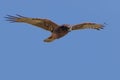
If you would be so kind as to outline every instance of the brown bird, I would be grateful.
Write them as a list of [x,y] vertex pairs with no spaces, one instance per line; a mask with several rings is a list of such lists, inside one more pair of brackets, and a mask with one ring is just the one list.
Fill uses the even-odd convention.
[[7,18],[7,21],[14,22],[21,22],[30,24],[36,26],[40,28],[42,28],[51,32],[51,36],[44,40],[44,42],[51,42],[55,40],[56,39],[58,39],[64,36],[71,31],[73,30],[88,29],[86,28],[91,29],[89,28],[94,29],[98,30],[103,29],[104,26],[100,24],[92,23],[85,23],[77,24],[72,26],[67,24],[59,25],[50,20],[47,19],[35,18],[23,17],[25,16],[18,15],[14,16],[8,15],[4,18]]

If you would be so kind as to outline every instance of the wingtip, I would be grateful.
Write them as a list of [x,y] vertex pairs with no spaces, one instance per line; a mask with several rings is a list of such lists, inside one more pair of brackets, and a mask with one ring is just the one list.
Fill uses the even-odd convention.
[[25,17],[18,14],[16,14],[16,16],[24,18]]
[[102,26],[103,28],[107,26],[105,25],[109,25],[108,24],[104,22]]
[[12,23],[16,22],[16,19],[20,17],[9,15],[8,14],[3,18],[6,18],[6,21],[10,21],[8,22]]

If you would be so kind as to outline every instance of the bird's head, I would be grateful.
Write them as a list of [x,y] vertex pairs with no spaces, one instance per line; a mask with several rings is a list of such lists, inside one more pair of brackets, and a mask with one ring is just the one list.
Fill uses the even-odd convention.
[[68,31],[70,30],[70,25],[68,24],[64,24],[60,26],[61,28],[62,29]]

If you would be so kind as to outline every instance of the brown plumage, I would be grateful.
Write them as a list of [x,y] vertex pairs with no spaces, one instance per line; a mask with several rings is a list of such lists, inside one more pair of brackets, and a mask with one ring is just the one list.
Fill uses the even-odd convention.
[[85,29],[89,28],[98,30],[103,29],[104,26],[100,24],[92,23],[85,23],[77,24],[72,26],[67,24],[59,25],[50,20],[46,19],[36,18],[30,18],[19,15],[15,16],[8,15],[4,18],[7,18],[7,21],[14,22],[21,22],[30,24],[38,27],[42,28],[51,32],[51,36],[44,40],[44,42],[51,42],[56,39],[58,39],[64,36],[69,32],[73,30]]

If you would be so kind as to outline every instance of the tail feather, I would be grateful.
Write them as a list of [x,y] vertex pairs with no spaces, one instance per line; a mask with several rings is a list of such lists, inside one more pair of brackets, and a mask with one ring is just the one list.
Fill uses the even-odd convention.
[[52,36],[48,37],[48,38],[43,41],[45,42],[51,42],[55,40],[54,36]]

